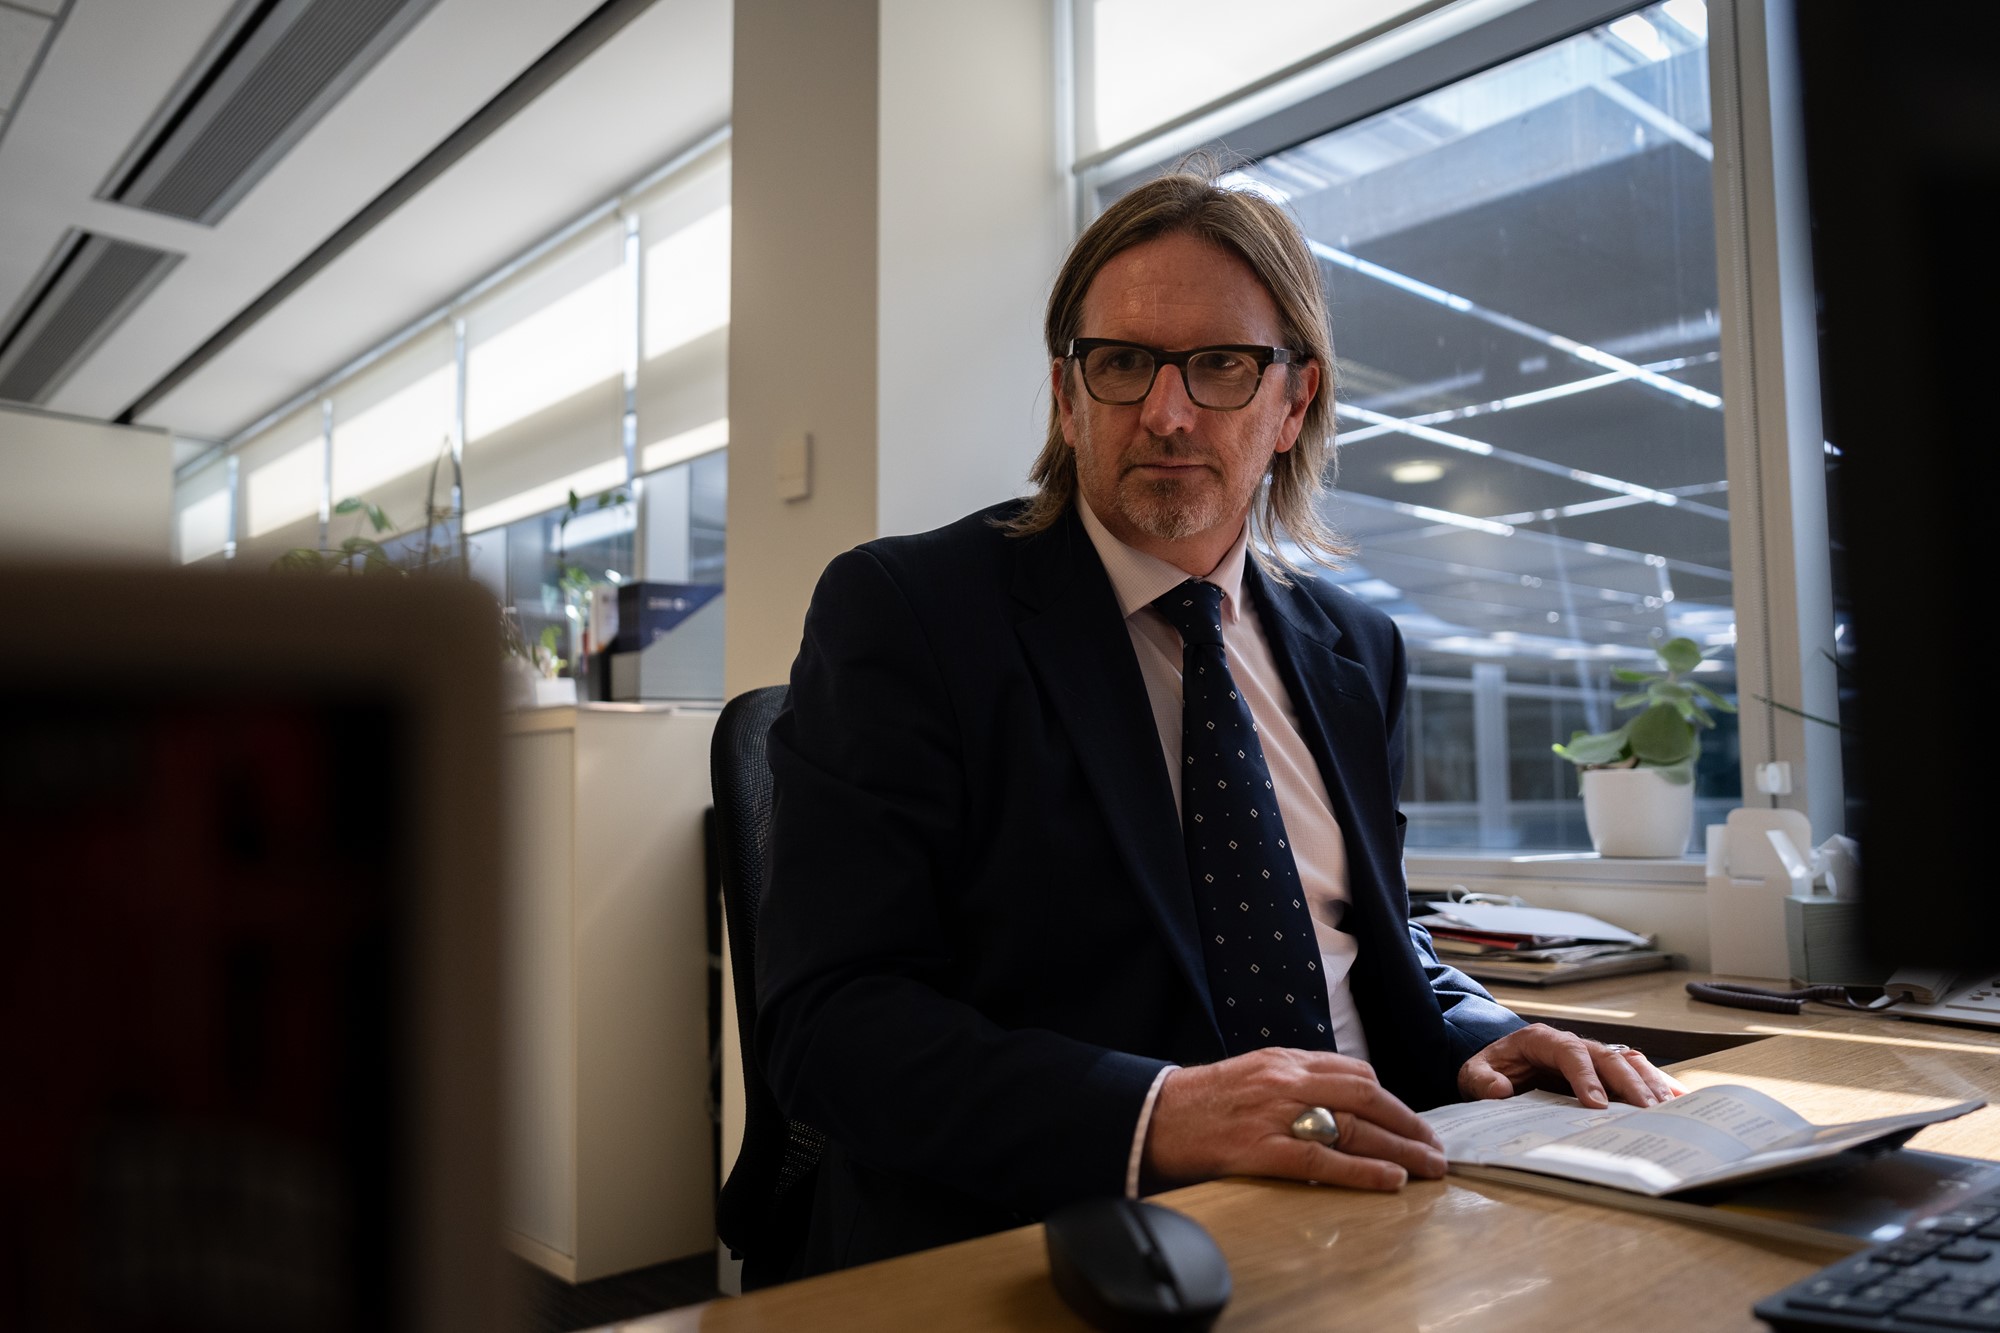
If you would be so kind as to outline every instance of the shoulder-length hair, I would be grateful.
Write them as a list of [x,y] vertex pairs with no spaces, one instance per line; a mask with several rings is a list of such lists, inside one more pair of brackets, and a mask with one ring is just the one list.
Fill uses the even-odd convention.
[[[1247,263],[1275,300],[1285,341],[1319,363],[1320,381],[1293,448],[1277,455],[1251,506],[1251,551],[1262,567],[1281,583],[1301,568],[1280,545],[1281,532],[1314,563],[1335,567],[1355,550],[1318,512],[1317,501],[1333,480],[1335,362],[1319,267],[1298,225],[1283,207],[1258,193],[1219,186],[1212,172],[1182,168],[1146,182],[1118,199],[1086,229],[1069,253],[1050,294],[1044,325],[1050,359],[1062,360],[1079,331],[1085,295],[1100,270],[1121,251],[1174,233],[1195,236],[1231,251]],[[1028,535],[1049,529],[1074,501],[1078,486],[1075,456],[1062,432],[1059,403],[1051,401],[1046,443],[1028,473],[1037,489],[1022,511],[999,525],[1013,535]],[[1298,369],[1288,366],[1291,391],[1297,393]]]

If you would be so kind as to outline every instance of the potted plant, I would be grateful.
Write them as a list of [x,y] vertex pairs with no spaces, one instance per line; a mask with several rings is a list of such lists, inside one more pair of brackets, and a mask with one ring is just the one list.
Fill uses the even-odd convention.
[[1575,732],[1569,742],[1552,747],[1557,754],[1578,766],[1587,824],[1595,849],[1605,857],[1678,857],[1686,851],[1693,826],[1693,775],[1702,731],[1715,727],[1707,707],[1734,713],[1736,707],[1708,687],[1687,678],[1703,661],[1699,647],[1689,638],[1673,638],[1655,649],[1663,670],[1652,673],[1617,667],[1610,673],[1618,682],[1640,687],[1616,698],[1614,708],[1640,710],[1620,727],[1604,733]]

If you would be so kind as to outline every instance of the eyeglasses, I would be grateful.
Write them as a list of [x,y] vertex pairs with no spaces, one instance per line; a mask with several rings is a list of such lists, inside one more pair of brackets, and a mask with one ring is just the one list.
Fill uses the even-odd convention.
[[1196,405],[1210,410],[1231,411],[1246,407],[1257,394],[1265,369],[1274,364],[1296,364],[1307,358],[1292,349],[1250,345],[1218,345],[1173,352],[1140,344],[1107,339],[1077,338],[1070,343],[1069,357],[1079,363],[1086,389],[1092,398],[1108,405],[1133,405],[1146,400],[1161,367],[1169,364],[1179,369],[1187,395]]

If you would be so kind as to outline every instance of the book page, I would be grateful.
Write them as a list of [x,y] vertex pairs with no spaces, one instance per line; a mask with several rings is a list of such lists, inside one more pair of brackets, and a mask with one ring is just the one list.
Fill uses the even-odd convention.
[[1743,1087],[1715,1086],[1514,1154],[1511,1161],[1495,1163],[1555,1173],[1650,1194],[1670,1192],[1740,1163],[1764,1151],[1792,1146],[1811,1138],[1814,1126],[1768,1096]]
[[1617,1104],[1600,1110],[1581,1107],[1573,1099],[1535,1092],[1516,1098],[1439,1107],[1422,1116],[1442,1137],[1448,1161],[1536,1170],[1650,1194],[1665,1193],[1768,1149],[1784,1147],[1811,1137],[1815,1127],[1771,1098],[1748,1088],[1720,1085],[1646,1109]]

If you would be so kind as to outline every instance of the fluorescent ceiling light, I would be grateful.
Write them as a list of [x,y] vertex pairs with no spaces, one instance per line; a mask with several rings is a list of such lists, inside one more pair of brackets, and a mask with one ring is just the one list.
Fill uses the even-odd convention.
[[623,267],[614,268],[471,348],[467,360],[466,440],[483,437],[608,379],[622,376],[630,326],[629,293]]
[[1222,188],[1255,194],[1282,205],[1291,203],[1291,194],[1274,183],[1239,170],[1230,172],[1218,178],[1217,185]]
[[[469,535],[550,510],[565,504],[571,490],[582,496],[598,494],[624,484],[626,476],[624,459],[616,458],[522,492],[466,514],[462,529]],[[573,529],[580,519],[571,521]]]
[[729,421],[726,416],[679,433],[643,447],[641,463],[642,472],[651,472],[683,462],[727,445],[729,441]]
[[1442,464],[1429,460],[1415,460],[1394,465],[1390,470],[1390,479],[1403,484],[1421,484],[1435,481],[1441,478],[1445,470]]
[[1660,61],[1668,59],[1672,53],[1651,23],[1638,14],[1631,14],[1610,24],[1609,32],[1650,61]]
[[730,315],[731,208],[724,205],[648,248],[645,257],[644,355],[648,360],[729,324]]
[[1515,530],[1511,525],[1425,506],[1391,502],[1391,507],[1410,516],[1499,536],[1512,536]]
[[317,435],[252,470],[245,480],[248,533],[256,538],[319,511],[324,470],[323,440]]
[[1698,39],[1705,41],[1708,35],[1708,15],[1704,0],[1667,0],[1660,8],[1668,18]]
[[227,544],[229,525],[229,492],[225,489],[219,490],[181,510],[179,516],[180,551],[182,563],[191,563],[222,551]]

